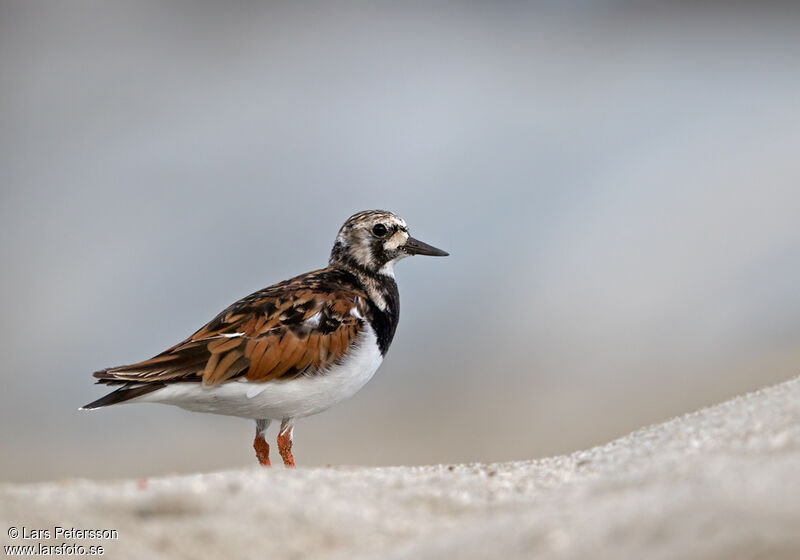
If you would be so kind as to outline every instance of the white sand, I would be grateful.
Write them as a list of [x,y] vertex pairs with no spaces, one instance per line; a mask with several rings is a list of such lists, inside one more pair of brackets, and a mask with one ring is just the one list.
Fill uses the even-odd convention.
[[[101,483],[85,480],[0,487],[1,544],[29,544],[36,541],[10,540],[6,527],[51,528],[55,526],[118,529],[119,540],[77,542],[105,545],[107,558],[461,558],[726,558],[800,558],[800,380],[796,379],[638,432],[604,446],[566,456],[542,460],[486,465],[445,465],[406,468],[258,469],[151,479],[143,489],[134,481]],[[75,539],[51,539],[43,542],[54,544]]]

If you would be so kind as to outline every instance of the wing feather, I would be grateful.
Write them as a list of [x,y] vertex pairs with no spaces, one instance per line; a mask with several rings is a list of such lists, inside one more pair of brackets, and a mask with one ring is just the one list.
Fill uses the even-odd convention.
[[240,377],[256,382],[286,379],[305,374],[319,374],[342,358],[363,331],[365,310],[360,308],[367,299],[363,292],[351,286],[322,287],[319,278],[324,270],[265,289],[237,302],[187,339],[149,360],[129,365],[106,369],[95,373],[99,383],[118,384],[133,382],[146,383],[167,383],[183,381],[197,381],[209,385],[215,385]]

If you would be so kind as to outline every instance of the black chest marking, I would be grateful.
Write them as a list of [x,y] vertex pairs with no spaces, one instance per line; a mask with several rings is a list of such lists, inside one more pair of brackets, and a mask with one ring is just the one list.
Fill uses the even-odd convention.
[[394,279],[388,276],[371,273],[363,269],[358,270],[357,275],[350,272],[338,272],[345,275],[337,280],[341,283],[356,286],[368,294],[373,290],[379,294],[385,304],[383,311],[372,298],[367,297],[368,309],[366,318],[375,334],[381,355],[384,357],[394,337],[399,319],[399,293],[397,285]]
[[388,282],[382,282],[381,291],[383,297],[386,304],[385,309],[381,310],[372,300],[369,300],[369,321],[375,333],[381,355],[384,357],[394,337],[399,319],[399,294],[397,286],[394,280],[387,277]]

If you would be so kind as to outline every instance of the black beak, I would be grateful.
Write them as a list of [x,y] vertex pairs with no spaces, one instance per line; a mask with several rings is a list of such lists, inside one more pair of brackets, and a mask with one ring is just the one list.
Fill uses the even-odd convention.
[[410,236],[403,248],[408,255],[449,256],[449,253],[418,240]]

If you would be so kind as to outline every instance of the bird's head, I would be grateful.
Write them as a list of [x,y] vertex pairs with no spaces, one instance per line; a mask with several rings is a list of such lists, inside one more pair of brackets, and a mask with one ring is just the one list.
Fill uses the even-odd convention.
[[357,213],[350,217],[339,230],[330,258],[330,265],[365,270],[370,273],[392,276],[395,263],[405,257],[413,255],[447,256],[448,253],[411,237],[405,221],[391,212],[380,210],[369,210]]

